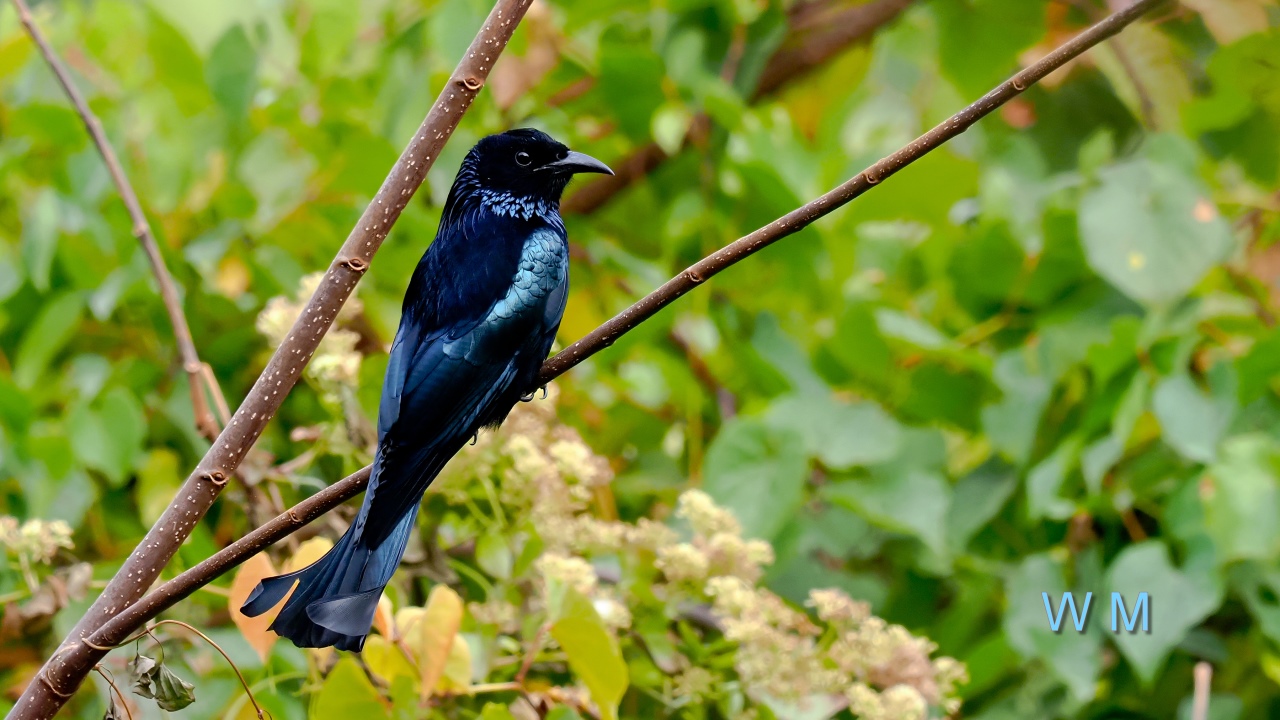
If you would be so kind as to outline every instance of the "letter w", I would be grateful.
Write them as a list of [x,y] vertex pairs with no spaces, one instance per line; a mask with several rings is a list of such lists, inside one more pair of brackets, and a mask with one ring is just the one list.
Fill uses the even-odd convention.
[[1087,592],[1082,612],[1078,614],[1072,592],[1065,592],[1061,603],[1055,615],[1048,592],[1042,592],[1042,596],[1051,629],[1055,633],[1060,631],[1064,611],[1069,605],[1075,630],[1082,633],[1089,614],[1092,597],[1092,592]]

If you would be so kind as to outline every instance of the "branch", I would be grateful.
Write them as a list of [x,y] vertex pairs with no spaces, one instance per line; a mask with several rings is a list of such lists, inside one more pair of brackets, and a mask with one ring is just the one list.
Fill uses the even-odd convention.
[[879,29],[896,19],[914,0],[877,0],[870,3],[842,7],[818,2],[813,2],[797,6],[791,17],[791,31],[769,60],[758,82],[752,100],[757,101],[812,71],[852,45],[866,40]]
[[[74,84],[67,69],[36,25],[25,0],[12,0],[21,23],[51,69],[74,107],[106,165],[111,178],[119,193],[133,224],[132,233],[140,243],[159,285],[162,298],[168,314],[184,369],[187,375],[196,425],[201,434],[211,441],[219,435],[219,425],[211,411],[202,386],[204,365],[199,358],[178,295],[176,286],[167,268],[133,187],[124,172],[100,122]],[[220,407],[226,404],[219,387],[210,373],[208,380],[210,390]]]
[[[771,243],[796,232],[849,201],[958,134],[1059,67],[1120,30],[1165,0],[1142,0],[1106,18],[894,154],[873,165],[848,182],[816,200],[705,258],[544,364],[540,382],[549,382],[595,353],[715,273],[743,259]],[[369,466],[314,495],[160,587],[103,625],[88,641],[102,647],[115,644],[154,617],[249,558],[363,491],[369,479]],[[88,644],[73,645],[66,651],[91,667],[99,656]]]
[[979,99],[896,152],[874,164],[843,184],[798,209],[707,256],[543,364],[540,382],[546,383],[613,343],[619,337],[714,275],[779,240],[800,231],[831,212],[858,197],[877,184],[964,131],[1056,69],[1098,43],[1114,35],[1165,0],[1139,0],[1087,29],[1045,57],[1021,71]]
[[[755,102],[802,77],[848,47],[866,40],[879,29],[893,20],[915,0],[878,0],[865,4],[846,6],[817,0],[794,7],[790,15],[790,30],[780,46],[770,58],[751,98]],[[562,213],[588,214],[596,211],[616,195],[648,175],[670,157],[657,143],[650,143],[611,165],[616,175],[595,178],[570,195],[562,204]],[[686,143],[705,137],[711,126],[710,118],[703,112],[694,117],[686,136]]]
[[14,706],[10,718],[51,718],[93,669],[82,641],[117,613],[135,603],[153,583],[197,523],[203,517],[299,377],[340,309],[365,271],[396,220],[423,181],[430,166],[483,85],[491,68],[533,0],[498,0],[426,118],[349,235],[322,282],[236,412],[165,511]]

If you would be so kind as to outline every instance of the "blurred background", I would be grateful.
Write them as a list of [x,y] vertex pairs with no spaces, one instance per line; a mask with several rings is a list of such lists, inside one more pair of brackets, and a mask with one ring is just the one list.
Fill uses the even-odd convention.
[[[571,373],[453,464],[425,511],[364,663],[296,650],[228,609],[270,569],[312,557],[345,526],[352,508],[338,512],[166,615],[197,625],[226,649],[275,719],[375,717],[609,717],[739,718],[1191,718],[1192,665],[1213,665],[1212,720],[1280,716],[1280,253],[1280,8],[1268,0],[1186,0],[1169,3],[844,209],[721,274]],[[480,136],[532,124],[617,169],[617,178],[573,183],[563,205],[573,249],[572,290],[558,345],[565,346],[702,256],[826,191],[898,148],[1115,8],[1097,0],[538,0],[297,388],[166,576],[187,568],[308,494],[367,464],[382,374],[411,268],[430,241],[459,159]],[[154,226],[200,351],[234,409],[421,119],[490,8],[484,0],[44,0],[34,13],[104,124]],[[171,498],[204,450],[171,328],[127,215],[85,130],[6,3],[0,10],[0,512],[7,567],[0,575],[0,703],[10,703]],[[253,717],[233,672],[211,648],[169,626],[139,647],[195,686],[185,718]],[[448,605],[441,586],[463,601],[444,670],[396,650]],[[1041,593],[1095,592],[1089,631],[1050,633]],[[595,609],[590,644],[547,633],[562,585]],[[1109,630],[1111,591],[1151,596],[1151,633],[1117,636]],[[156,703],[130,694],[132,646],[107,660],[134,718],[161,716]],[[96,718],[109,709],[109,685],[96,674],[66,712]],[[508,684],[525,658],[536,684],[457,696],[469,683]],[[624,681],[587,677],[617,649]]]

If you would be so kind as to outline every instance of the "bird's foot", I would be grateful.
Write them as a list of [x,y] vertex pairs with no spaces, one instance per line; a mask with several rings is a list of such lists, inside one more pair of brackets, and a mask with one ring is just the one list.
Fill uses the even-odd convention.
[[[520,398],[520,402],[530,402],[535,399],[536,394],[538,393],[539,389],[534,389]],[[542,399],[546,399],[548,395],[547,385],[543,385],[540,389],[542,394]]]

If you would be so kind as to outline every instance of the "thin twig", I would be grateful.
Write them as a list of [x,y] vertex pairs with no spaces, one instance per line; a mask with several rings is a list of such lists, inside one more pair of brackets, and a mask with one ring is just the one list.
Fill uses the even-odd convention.
[[1139,0],[1084,31],[1045,57],[1016,74],[978,100],[893,154],[876,163],[845,183],[772,223],[728,245],[691,266],[545,363],[538,382],[543,385],[611,344],[620,337],[714,275],[781,239],[796,233],[856,198],[900,170],[964,131],[1066,62],[1115,34],[1165,0]]
[[108,684],[111,691],[114,691],[126,713],[128,720],[133,720],[131,710],[124,696],[117,686],[113,679],[101,665],[95,665],[94,670],[99,673]]
[[[196,425],[201,434],[211,441],[218,437],[220,428],[209,407],[202,385],[203,364],[198,356],[174,281],[166,266],[138,197],[119,162],[100,121],[92,111],[72,80],[66,67],[36,25],[25,0],[12,0],[21,23],[70,100],[107,167],[109,174],[121,197],[132,223],[132,232],[144,251],[158,284],[188,381]],[[225,409],[226,402],[211,371],[204,380],[217,405]]]
[[1213,668],[1209,663],[1201,661],[1196,664],[1193,671],[1194,683],[1194,690],[1191,720],[1208,720]]
[[[200,630],[189,624],[178,620],[165,619],[157,622],[148,630],[149,633],[161,625],[170,624],[182,627],[199,636],[221,654],[231,667],[242,685],[250,702],[253,706],[259,720],[264,720],[264,710],[257,702],[249,685],[236,664],[223,649],[220,645]],[[270,713],[265,713],[269,719]]]
[[51,718],[91,671],[97,651],[79,642],[140,599],[210,507],[280,406],[404,208],[412,198],[436,158],[487,79],[489,72],[533,0],[498,0],[428,114],[342,246],[322,282],[236,412],[163,513],[48,662],[15,705],[9,716],[15,719]]

